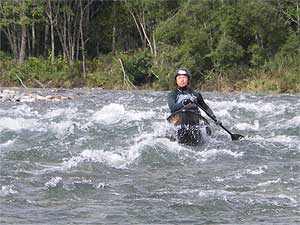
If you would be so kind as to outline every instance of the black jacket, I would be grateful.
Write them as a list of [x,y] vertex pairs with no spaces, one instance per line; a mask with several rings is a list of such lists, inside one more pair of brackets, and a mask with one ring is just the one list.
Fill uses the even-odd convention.
[[209,114],[214,115],[212,111],[209,107],[204,101],[202,96],[200,92],[193,91],[192,89],[188,88],[176,88],[176,89],[169,93],[168,96],[168,105],[172,113],[177,111],[184,107],[183,103],[180,101],[179,96],[182,95],[193,95],[197,97],[197,104],[198,104],[206,110]]

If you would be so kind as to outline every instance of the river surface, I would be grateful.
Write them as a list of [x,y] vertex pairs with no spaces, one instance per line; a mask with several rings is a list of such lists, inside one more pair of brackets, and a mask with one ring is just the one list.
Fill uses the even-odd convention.
[[20,91],[44,95],[54,93],[71,97],[60,101],[43,100],[12,102],[0,102],[0,224],[188,224],[261,224],[265,225],[278,224],[300,224],[300,94],[202,93],[204,98],[215,114],[230,131],[246,136],[243,140],[232,141],[229,135],[220,127],[211,122],[212,135],[203,146],[184,146],[165,137],[172,126],[165,121],[169,113],[166,100],[167,92],[83,90],[50,90],[32,89]]

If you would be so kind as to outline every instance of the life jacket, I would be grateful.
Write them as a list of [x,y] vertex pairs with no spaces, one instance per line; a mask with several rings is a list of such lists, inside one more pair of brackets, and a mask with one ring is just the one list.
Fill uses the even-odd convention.
[[180,103],[185,100],[188,99],[190,99],[193,95],[193,93],[191,89],[187,88],[177,88],[176,93],[177,94],[176,97],[176,103]]
[[[182,90],[178,88],[177,90],[176,103],[180,103],[185,100],[189,99],[193,96],[194,96],[193,92],[189,89]],[[200,112],[198,108],[195,104],[188,104],[190,105],[186,106],[186,109],[195,111],[196,112],[200,113]]]
[[192,96],[192,94],[188,93],[180,93],[180,94],[176,96],[176,103],[180,103],[185,100],[190,99]]

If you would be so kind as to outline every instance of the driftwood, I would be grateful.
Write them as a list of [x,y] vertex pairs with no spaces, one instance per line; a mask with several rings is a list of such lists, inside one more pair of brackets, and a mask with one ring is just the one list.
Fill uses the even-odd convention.
[[38,84],[41,88],[44,88],[47,87],[38,80],[34,78],[31,79]]
[[16,74],[17,79],[20,81],[21,85],[25,88],[27,88],[27,87],[23,82],[21,78]]
[[73,98],[72,96],[63,95],[58,93],[45,94],[41,94],[29,92],[23,92],[7,89],[3,89],[5,90],[0,90],[0,102],[33,102],[37,100],[40,101],[44,101],[42,100],[49,101],[56,101],[69,100]]
[[152,70],[151,69],[152,74],[158,79],[160,79],[158,75]]
[[123,82],[127,89],[130,89],[130,87],[134,87],[132,88],[136,89],[136,86],[132,83],[127,75],[121,59],[119,57],[119,61],[123,72]]

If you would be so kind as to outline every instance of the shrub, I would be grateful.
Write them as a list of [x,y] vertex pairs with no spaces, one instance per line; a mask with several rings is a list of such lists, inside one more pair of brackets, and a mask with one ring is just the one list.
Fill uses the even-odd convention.
[[151,83],[154,79],[153,78],[151,70],[152,68],[152,56],[148,49],[144,48],[146,49],[139,49],[128,54],[124,54],[119,57],[123,60],[125,70],[129,78],[134,85],[140,86],[147,83]]

